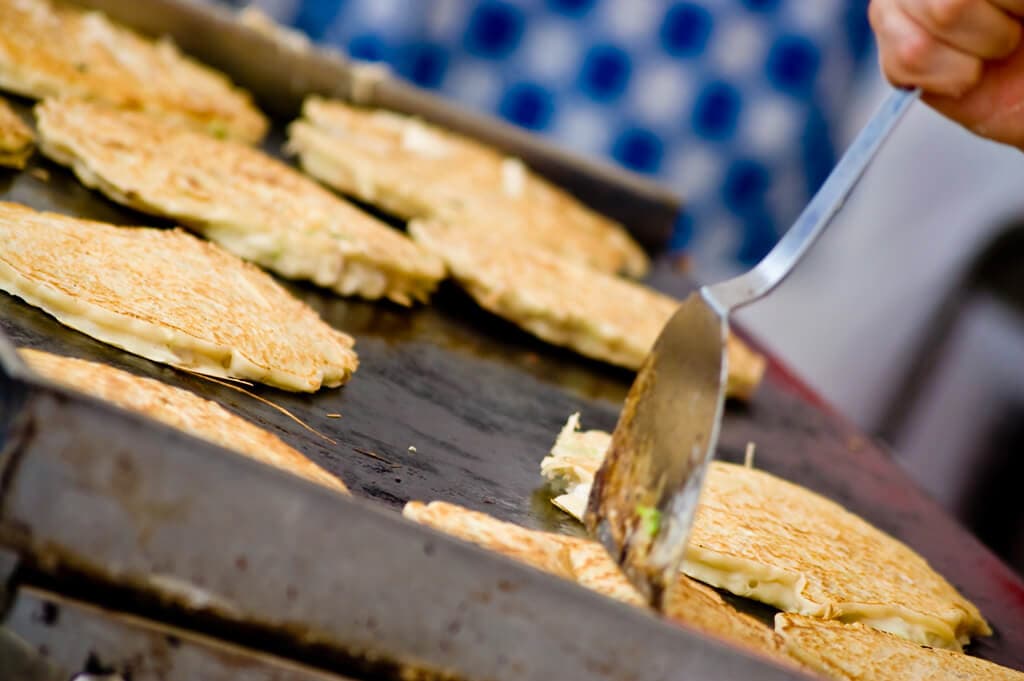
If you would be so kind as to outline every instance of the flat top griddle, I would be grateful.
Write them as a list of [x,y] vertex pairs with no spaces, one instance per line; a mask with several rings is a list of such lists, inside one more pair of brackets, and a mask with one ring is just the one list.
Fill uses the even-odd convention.
[[[450,501],[530,527],[580,533],[579,525],[551,506],[538,466],[568,415],[579,410],[585,428],[612,429],[632,374],[549,346],[484,311],[450,283],[442,286],[430,305],[407,309],[388,304],[342,299],[310,285],[284,283],[292,292],[315,308],[329,324],[355,335],[362,366],[347,386],[306,396],[257,386],[250,391],[282,407],[320,433],[312,432],[268,405],[228,387],[130,355],[64,327],[44,313],[7,294],[0,294],[0,329],[13,343],[100,361],[194,391],[272,431],[326,469],[341,476],[356,495],[375,499],[397,510],[409,499]],[[920,491],[883,450],[827,407],[777,361],[772,361],[764,384],[750,404],[729,404],[719,447],[720,459],[739,461],[748,442],[757,444],[757,466],[822,493],[911,545],[979,607],[996,634],[972,646],[973,654],[1024,670],[1024,583]],[[0,198],[44,209],[123,224],[166,226],[170,224],[120,207],[80,185],[69,171],[37,155],[24,172],[0,171]],[[667,292],[682,296],[692,284],[665,259],[656,265],[650,283]],[[280,127],[265,147],[276,155],[280,141]],[[16,104],[28,118],[29,102]]]

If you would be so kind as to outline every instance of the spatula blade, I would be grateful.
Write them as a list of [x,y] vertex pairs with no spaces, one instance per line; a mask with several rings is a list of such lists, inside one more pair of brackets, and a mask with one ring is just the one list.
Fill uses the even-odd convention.
[[595,477],[584,520],[589,532],[598,537],[641,593],[659,610],[665,590],[677,579],[707,466],[718,439],[727,375],[725,344],[728,331],[728,320],[707,302],[699,291],[686,298],[661,333],[630,389],[604,462]]

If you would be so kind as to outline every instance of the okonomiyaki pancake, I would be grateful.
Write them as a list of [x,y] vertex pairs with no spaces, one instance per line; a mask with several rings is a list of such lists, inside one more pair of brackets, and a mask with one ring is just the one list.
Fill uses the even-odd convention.
[[684,572],[707,583],[791,612],[870,625],[923,645],[958,650],[973,637],[992,633],[979,611],[912,549],[822,496],[758,469],[718,462],[709,472],[684,566]]
[[830,678],[845,681],[900,681],[917,680],[940,681],[1024,681],[1024,674],[996,664],[958,652],[924,646],[860,624],[848,624],[788,613],[778,613],[775,619],[775,628],[789,654],[812,669]]
[[559,535],[529,530],[513,524],[500,521],[486,514],[473,511],[450,503],[435,501],[428,503],[410,501],[403,507],[403,515],[412,520],[530,565],[542,571],[568,579],[574,579],[569,557],[568,545],[562,542]]
[[[663,614],[670,619],[683,623],[691,627],[761,652],[774,659],[792,663],[792,659],[783,651],[780,638],[769,628],[752,617],[740,612],[726,602],[715,590],[680,573],[678,581],[671,587]],[[571,543],[570,558],[577,583],[615,599],[646,608],[646,603],[612,559],[605,548],[596,541],[566,538]]]
[[0,165],[18,169],[23,169],[34,148],[34,136],[31,130],[11,108],[7,101],[0,97]]
[[141,377],[104,364],[52,354],[32,349],[20,349],[19,353],[31,369],[47,379],[147,416],[184,432],[343,493],[349,492],[342,481],[321,468],[272,434],[233,414],[214,402],[156,380]]
[[[758,469],[712,461],[706,479],[682,571],[700,581],[789,612],[849,622],[860,622],[924,645],[958,650],[973,637],[992,633],[979,611],[912,549],[822,496]],[[541,462],[542,475],[564,493],[552,502],[580,520],[586,505],[592,481],[610,444],[611,434],[599,431],[579,432],[578,414],[573,416],[561,431],[549,456]]]
[[[512,322],[549,343],[570,348],[583,355],[635,370],[639,369],[665,324],[678,307],[679,301],[645,286],[536,250],[517,242],[508,242],[503,237],[440,221],[413,221],[408,227],[413,238],[443,259],[452,275],[482,307]],[[727,392],[731,397],[748,398],[759,383],[764,371],[764,359],[733,337],[728,343],[729,377]]]
[[7,0],[0,7],[0,88],[34,99],[65,95],[77,96],[145,112],[219,136],[254,144],[263,138],[268,126],[267,120],[253,104],[249,95],[235,86],[223,75],[181,54],[169,40],[150,40],[110,20],[100,12],[85,10],[57,0]]
[[174,219],[239,255],[287,278],[308,280],[343,295],[356,295],[369,299],[386,298],[407,306],[414,300],[426,300],[445,273],[441,260],[396,230],[352,206],[301,173],[255,149],[164,123],[145,115],[80,100],[53,99],[36,106],[41,150],[49,157],[72,168],[83,183],[132,208]]
[[152,360],[209,375],[253,380],[287,390],[310,392],[343,384],[359,365],[351,337],[326,325],[311,308],[294,298],[267,274],[218,247],[180,230],[122,227],[37,211],[17,204],[0,202],[0,288],[47,312],[66,325],[102,341]]
[[[646,607],[646,603],[600,544],[591,540],[531,530],[449,503],[435,501],[428,504],[408,502],[402,514],[413,520],[560,577],[574,581],[587,588],[619,601],[639,607]],[[759,651],[778,660],[791,661],[782,651],[780,641],[770,628],[737,611],[712,589],[696,582],[681,574],[679,584],[673,587],[665,615],[669,618],[713,635]]]
[[311,96],[304,104],[303,117],[289,127],[289,148],[297,154],[303,169],[329,186],[404,219],[446,219],[532,245],[537,249],[611,273],[620,272],[637,277],[648,271],[648,258],[622,226],[589,209],[568,194],[532,173],[523,163],[475,141],[413,118],[386,111],[360,108]]

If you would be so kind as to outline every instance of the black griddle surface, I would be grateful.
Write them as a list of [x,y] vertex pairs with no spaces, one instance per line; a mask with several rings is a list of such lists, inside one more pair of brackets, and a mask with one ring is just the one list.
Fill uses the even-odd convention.
[[[0,292],[0,329],[16,344],[100,361],[184,388],[215,401],[276,434],[325,469],[342,477],[355,494],[376,499],[398,510],[409,499],[450,501],[534,528],[580,533],[578,524],[551,506],[538,466],[569,414],[580,411],[585,428],[612,429],[633,375],[546,344],[482,310],[453,285],[445,283],[429,305],[408,309],[389,304],[343,299],[309,285],[284,282],[285,286],[317,310],[329,324],[356,336],[361,366],[347,386],[306,396],[255,385],[250,391],[286,409],[324,436],[314,433],[267,405],[231,388],[133,356],[62,326],[50,316]],[[997,634],[972,646],[974,654],[1024,670],[1024,583],[910,481],[884,450],[827,407],[774,359],[763,386],[749,405],[728,405],[717,455],[723,460],[740,461],[748,441],[757,443],[757,466],[826,495],[912,546],[981,609]],[[172,223],[124,209],[78,183],[69,171],[37,155],[24,172],[0,170],[0,198],[43,209],[120,224],[168,226]],[[679,297],[692,288],[685,277],[666,261],[658,262],[650,283]],[[278,127],[264,147],[276,155],[281,139]],[[27,103],[17,103],[28,119]]]

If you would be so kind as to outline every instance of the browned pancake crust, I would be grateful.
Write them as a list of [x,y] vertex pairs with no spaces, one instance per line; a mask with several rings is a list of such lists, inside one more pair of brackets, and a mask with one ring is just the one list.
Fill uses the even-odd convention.
[[528,530],[513,524],[499,521],[485,514],[472,511],[455,505],[437,501],[427,504],[411,500],[404,506],[403,515],[408,518],[527,564],[545,572],[570,580],[574,578],[566,544],[562,543],[558,535]]
[[860,624],[849,624],[792,614],[782,613],[776,615],[775,626],[788,652],[803,663],[827,677],[841,681],[903,681],[916,680],[939,681],[1024,681],[1024,673],[957,652],[923,646]]
[[202,398],[190,392],[102,364],[29,349],[20,349],[19,353],[32,370],[46,378],[144,415],[200,438],[343,493],[349,492],[342,481],[324,470],[272,434],[229,412],[216,403]]
[[0,97],[0,165],[20,169],[24,167],[34,148],[34,136],[31,130],[11,108],[7,101]]
[[[969,637],[988,633],[988,627],[978,611],[913,550],[820,495],[759,470],[721,462],[711,462],[690,538],[683,570],[692,577],[740,595],[765,602],[784,610],[847,621],[860,621],[895,632],[923,643],[956,648]],[[580,432],[578,414],[573,415],[559,434],[550,454],[541,463],[542,474],[566,494],[552,498],[553,503],[580,520],[596,473],[609,446],[612,435],[601,431]]]
[[44,309],[64,323],[94,337],[153,360],[209,374],[256,380],[289,390],[310,391],[342,384],[358,366],[352,338],[326,325],[311,308],[295,299],[267,274],[217,247],[179,230],[128,228],[36,211],[17,204],[0,202],[0,288]]
[[[635,370],[639,369],[665,324],[678,307],[679,301],[641,284],[610,275],[533,248],[499,234],[485,233],[452,223],[437,221],[413,221],[408,228],[414,239],[442,258],[455,278],[481,306],[513,322],[547,342],[570,348],[581,354]],[[764,372],[764,359],[733,338],[728,342],[729,378],[727,389],[730,396],[746,398],[752,394]]]
[[[684,571],[705,580],[698,567],[733,564],[734,583],[711,583],[739,594],[765,600],[781,609],[850,622],[863,621],[881,628],[910,625],[917,629],[904,632],[919,643],[955,648],[972,637],[992,633],[978,610],[912,549],[826,498],[761,470],[717,461],[709,470],[691,537]],[[761,591],[775,581],[796,600],[792,603],[773,602]],[[763,574],[767,584],[759,584],[757,574]]]
[[248,94],[232,85],[225,76],[182,55],[171,42],[149,40],[111,21],[99,12],[83,10],[58,0],[8,0],[0,4],[0,88],[38,99],[59,95],[74,95],[107,102],[114,105],[141,110],[221,136],[234,138],[250,143],[260,141],[267,129],[267,120],[253,105]]
[[[405,506],[404,515],[416,521],[563,578],[622,602],[639,607],[647,607],[642,598],[621,572],[601,545],[591,540],[526,529],[449,503],[435,501],[428,504],[410,502]],[[672,590],[665,614],[669,618],[712,635],[752,649],[783,663],[792,663],[792,659],[782,652],[780,640],[770,628],[737,611],[723,600],[715,591],[680,574],[680,581]]]
[[331,186],[406,219],[445,219],[491,233],[497,232],[538,249],[605,271],[641,276],[648,270],[647,257],[622,226],[595,212],[528,170],[521,162],[473,140],[408,117],[389,112],[356,108],[341,102],[310,97],[304,105],[303,118],[291,125],[289,146],[297,153],[305,170]]
[[[791,663],[792,659],[782,649],[781,639],[762,623],[732,607],[713,589],[682,574],[669,591],[664,609],[664,616],[704,632],[758,651],[774,659]],[[570,560],[578,583],[620,601],[639,606],[647,606],[642,597],[617,566],[603,546],[594,541],[563,538],[571,543]]]
[[98,188],[113,199],[137,209],[179,220],[238,255],[290,278],[307,279],[345,295],[358,295],[371,299],[384,297],[403,304],[426,299],[445,273],[440,260],[396,230],[352,206],[292,168],[256,150],[234,142],[217,140],[143,115],[80,100],[53,99],[36,107],[41,150],[52,159],[71,166],[86,185]]

